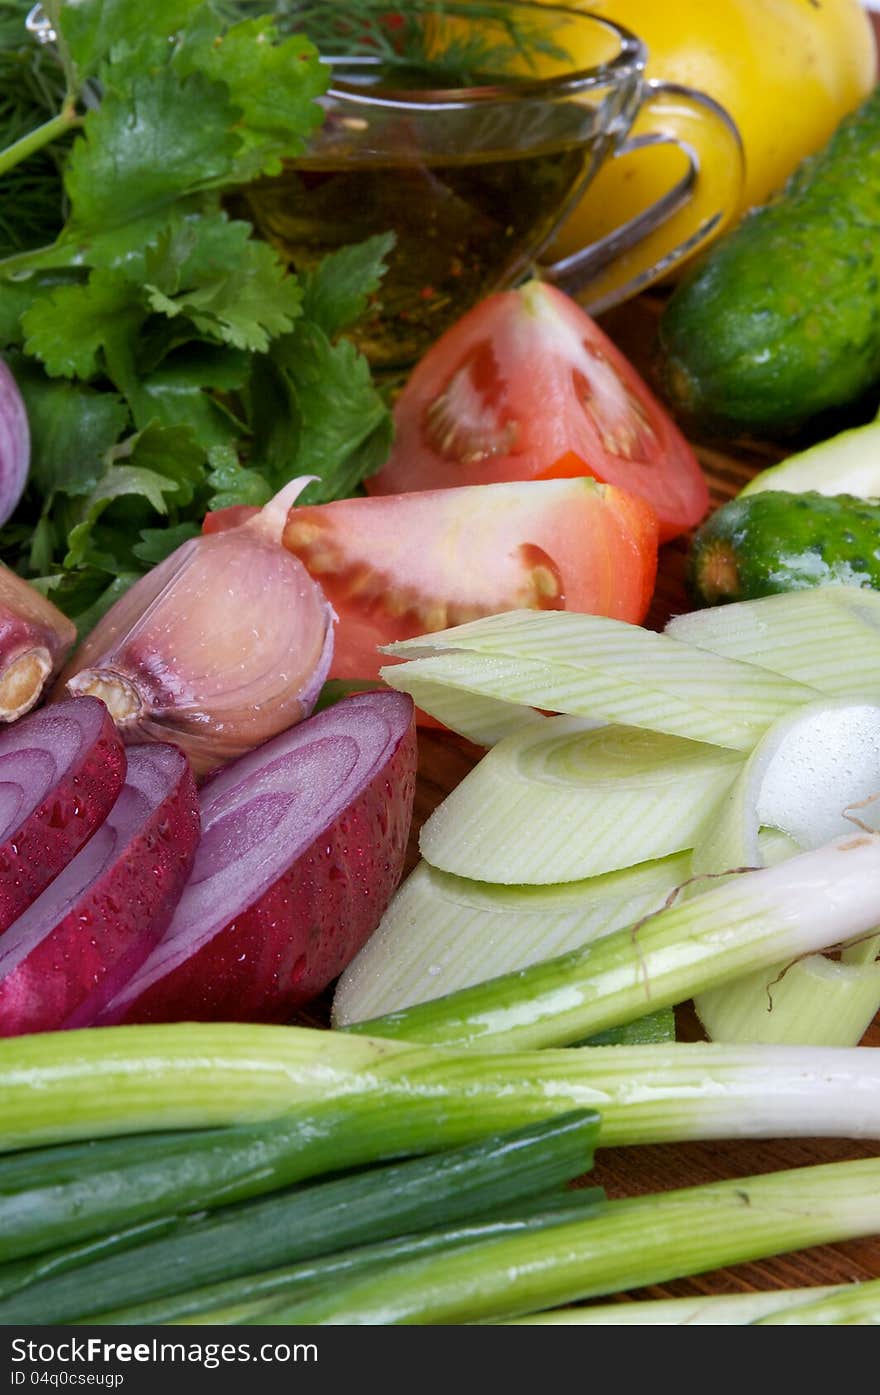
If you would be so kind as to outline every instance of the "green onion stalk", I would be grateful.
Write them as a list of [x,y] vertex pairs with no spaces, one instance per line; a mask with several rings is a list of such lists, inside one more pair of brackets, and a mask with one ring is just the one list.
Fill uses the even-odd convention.
[[0,1042],[0,1096],[4,1157],[0,1157],[0,1231],[7,1260],[148,1223],[174,1213],[225,1206],[330,1172],[475,1141],[494,1131],[522,1127],[579,1108],[600,1113],[600,1146],[732,1137],[880,1137],[880,1054],[863,1048],[764,1047],[700,1042],[483,1053],[472,1048],[444,1049],[303,1028],[221,1024],[174,1024],[37,1035]]
[[[24,1236],[4,1231],[4,1252],[41,1248],[42,1253],[0,1266],[0,1324],[68,1322],[126,1303],[144,1302],[239,1276],[414,1232],[499,1215],[535,1217],[557,1209],[565,1185],[591,1168],[598,1121],[594,1111],[580,1109],[521,1129],[503,1131],[471,1144],[273,1192],[244,1203],[177,1218],[166,1233],[131,1237],[117,1248],[89,1254],[83,1245],[51,1253],[59,1238],[56,1226]],[[604,1194],[595,1189],[584,1194],[586,1207],[600,1205]]]
[[554,1195],[540,1195],[531,1207],[521,1202],[514,1213],[467,1221],[397,1237],[375,1244],[363,1244],[292,1265],[241,1273],[238,1277],[168,1294],[150,1301],[131,1304],[96,1313],[93,1320],[103,1325],[154,1325],[174,1322],[236,1324],[293,1297],[309,1296],[344,1279],[382,1269],[416,1257],[439,1254],[458,1247],[556,1223],[563,1213],[582,1217],[602,1204],[605,1195],[600,1188],[577,1187]]
[[263,1311],[245,1323],[289,1325],[376,1325],[499,1322],[559,1305],[636,1288],[792,1250],[874,1234],[880,1230],[880,1158],[788,1170],[613,1202],[588,1219],[568,1219],[529,1234],[503,1237],[427,1259],[417,1259],[336,1285],[310,1298]]
[[663,1299],[637,1299],[608,1303],[594,1302],[583,1305],[549,1310],[509,1321],[512,1326],[686,1325],[752,1325],[763,1320],[774,1321],[777,1315],[798,1308],[807,1309],[817,1302],[844,1292],[845,1285],[716,1294],[696,1294],[691,1297]]
[[785,1307],[771,1312],[755,1321],[760,1325],[788,1325],[796,1322],[800,1325],[880,1325],[880,1279],[844,1285],[826,1294],[814,1294],[810,1296],[810,1301],[789,1311]]
[[[117,1135],[158,1134],[157,1152],[191,1147],[191,1139],[161,1131],[241,1128],[289,1130],[294,1146],[316,1151],[317,1170],[366,1162],[377,1156],[370,1138],[352,1140],[349,1153],[336,1152],[345,1130],[363,1121],[387,1155],[471,1140],[497,1128],[514,1127],[579,1107],[600,1111],[602,1146],[737,1136],[783,1136],[880,1138],[880,1054],[863,1048],[776,1047],[702,1042],[498,1052],[432,1047],[307,1028],[186,1023],[41,1034],[0,1042],[0,1149],[12,1155],[0,1160],[0,1191],[8,1191],[7,1169],[33,1181],[39,1177],[39,1158],[52,1159],[51,1149],[17,1157],[14,1150]],[[138,1142],[140,1156],[150,1157],[151,1139]],[[101,1147],[131,1147],[124,1140]],[[49,1167],[48,1184],[60,1180]]]

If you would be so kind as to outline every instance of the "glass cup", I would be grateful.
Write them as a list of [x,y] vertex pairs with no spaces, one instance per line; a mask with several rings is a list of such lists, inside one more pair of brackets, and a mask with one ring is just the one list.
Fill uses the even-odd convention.
[[[374,11],[360,0],[355,21],[344,4],[323,6],[321,53],[332,72],[323,103],[325,118],[303,157],[241,191],[233,202],[298,270],[307,270],[330,252],[388,230],[396,236],[385,276],[366,316],[352,335],[376,369],[401,371],[411,365],[449,325],[483,297],[537,273],[574,296],[593,313],[608,308],[665,274],[719,230],[737,204],[742,177],[742,152],[736,128],[723,109],[702,93],[645,80],[646,50],[638,38],[617,24],[583,10],[522,0],[489,1],[380,0]],[[603,163],[636,148],[671,143],[682,151],[684,172],[655,204],[593,244],[553,263],[542,264],[542,254]]]

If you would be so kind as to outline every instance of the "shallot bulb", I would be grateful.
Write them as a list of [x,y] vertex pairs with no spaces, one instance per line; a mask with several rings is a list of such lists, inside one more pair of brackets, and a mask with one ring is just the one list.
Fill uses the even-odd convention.
[[51,602],[14,572],[0,564],[0,722],[10,722],[25,714],[37,703],[50,679],[61,667],[76,638],[76,628]]
[[307,717],[316,702],[332,657],[334,612],[302,564],[280,544],[288,508],[308,480],[294,480],[243,526],[188,541],[136,583],[106,614],[73,657],[60,679],[61,694],[98,696],[105,702],[127,744],[147,739],[172,741],[184,750],[198,776],[224,764]]

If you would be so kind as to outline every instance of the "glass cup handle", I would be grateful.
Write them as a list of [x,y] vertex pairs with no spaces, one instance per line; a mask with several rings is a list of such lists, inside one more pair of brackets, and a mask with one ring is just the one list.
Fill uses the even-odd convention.
[[[592,314],[601,313],[662,278],[704,245],[723,228],[737,211],[744,177],[744,154],[738,128],[722,106],[708,96],[679,84],[651,80],[628,139],[614,153],[614,161],[651,146],[675,145],[685,157],[685,173],[649,206],[591,245],[562,259],[540,267],[540,275],[574,297]],[[606,164],[588,186],[585,198],[594,198]]]

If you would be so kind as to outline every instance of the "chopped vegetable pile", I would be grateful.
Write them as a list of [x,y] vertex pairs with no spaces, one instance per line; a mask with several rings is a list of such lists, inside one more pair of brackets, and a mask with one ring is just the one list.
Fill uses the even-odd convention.
[[[595,1301],[788,1251],[880,1235],[880,1053],[862,1044],[880,1005],[880,586],[875,421],[854,397],[877,386],[874,250],[878,182],[868,140],[880,117],[879,88],[769,207],[744,220],[668,298],[658,379],[692,422],[786,430],[830,405],[856,409],[848,430],[767,470],[708,520],[709,488],[690,440],[605,330],[536,275],[479,301],[432,346],[397,396],[355,347],[355,329],[380,304],[393,233],[339,249],[304,271],[249,221],[248,186],[283,173],[331,111],[329,54],[348,43],[347,77],[373,58],[412,90],[430,69],[436,0],[261,3],[257,0],[0,0],[0,1325],[303,1325],[668,1323],[880,1324],[880,1281],[614,1305]],[[860,1156],[616,1198],[595,1150],[733,1139],[859,1140]],[[505,0],[461,0],[473,43],[450,44],[435,81],[485,83],[499,55],[564,61],[558,48],[536,46]],[[419,826],[420,861],[404,876],[418,798],[417,719],[489,749]],[[690,592],[705,608],[645,629],[662,544],[687,535]],[[683,1003],[704,1040],[676,1040]],[[501,50],[480,43],[481,14]]]

